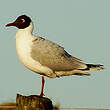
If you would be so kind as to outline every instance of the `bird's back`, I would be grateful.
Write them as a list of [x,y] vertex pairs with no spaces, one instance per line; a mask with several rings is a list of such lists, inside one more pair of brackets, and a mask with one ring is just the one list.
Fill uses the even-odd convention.
[[72,56],[65,51],[63,47],[62,47],[57,44],[45,39],[40,37],[35,37],[37,38],[33,40],[32,51],[31,50],[31,55],[33,59],[40,62],[41,64],[46,66],[50,68],[55,71],[60,71],[64,70],[62,71],[77,69],[82,69],[86,68],[86,66],[83,62],[82,64],[82,61]]

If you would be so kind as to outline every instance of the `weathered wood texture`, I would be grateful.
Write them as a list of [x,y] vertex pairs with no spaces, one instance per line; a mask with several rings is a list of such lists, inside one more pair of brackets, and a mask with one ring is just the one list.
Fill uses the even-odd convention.
[[49,99],[45,97],[38,96],[38,95],[24,96],[17,94],[16,101],[16,110],[52,110],[53,108],[52,101]]

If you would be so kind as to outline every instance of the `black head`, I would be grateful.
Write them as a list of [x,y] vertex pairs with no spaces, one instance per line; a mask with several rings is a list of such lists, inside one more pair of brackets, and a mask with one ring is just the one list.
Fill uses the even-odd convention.
[[23,29],[29,26],[31,22],[31,21],[30,17],[29,17],[25,15],[22,15],[20,16],[12,23],[7,24],[6,26],[15,26],[20,29]]

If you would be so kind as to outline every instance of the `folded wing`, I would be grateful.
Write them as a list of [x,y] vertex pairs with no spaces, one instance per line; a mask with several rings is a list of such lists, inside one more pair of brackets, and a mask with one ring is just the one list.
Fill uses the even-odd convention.
[[79,69],[84,69],[88,67],[81,61],[81,60],[77,58],[72,56],[65,51],[64,48],[58,45],[57,44],[45,39],[40,37],[36,37],[34,41],[33,39],[33,45],[32,45],[33,47],[31,51],[31,55],[34,60],[38,61],[43,65],[48,67],[55,71],[65,71]]

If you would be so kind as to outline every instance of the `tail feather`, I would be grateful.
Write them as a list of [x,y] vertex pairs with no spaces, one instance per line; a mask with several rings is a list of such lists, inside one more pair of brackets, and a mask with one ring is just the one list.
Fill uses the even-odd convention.
[[103,70],[104,68],[104,66],[100,64],[86,64],[87,66],[88,67],[84,70]]

